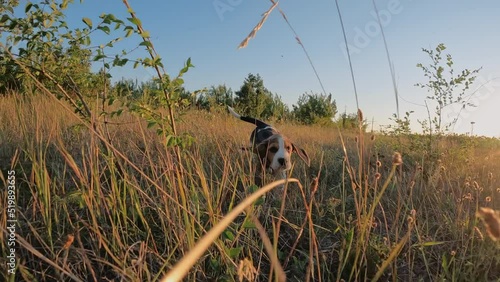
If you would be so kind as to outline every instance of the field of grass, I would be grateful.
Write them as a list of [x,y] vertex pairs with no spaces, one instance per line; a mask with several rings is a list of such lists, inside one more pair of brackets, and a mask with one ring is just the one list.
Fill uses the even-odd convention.
[[[494,239],[495,229],[488,230],[477,215],[481,207],[500,210],[500,143],[498,139],[449,135],[437,141],[431,153],[423,149],[428,136],[398,136],[340,131],[336,128],[287,124],[275,124],[279,129],[307,151],[311,159],[311,167],[306,167],[297,157],[291,176],[301,181],[275,189],[249,207],[227,227],[189,271],[185,281],[269,281],[283,279],[277,270],[281,264],[288,281],[498,281],[500,277],[500,245]],[[188,111],[178,119],[178,132],[192,135],[194,142],[181,150],[181,158],[141,119],[126,113],[111,120],[105,125],[96,117],[93,129],[53,98],[37,96],[20,99],[12,95],[0,97],[0,166],[3,184],[8,187],[8,171],[15,171],[16,201],[16,276],[9,275],[4,269],[9,252],[6,208],[0,210],[1,281],[158,281],[194,247],[198,240],[246,197],[260,188],[252,185],[252,155],[239,149],[247,143],[252,126],[233,118],[225,112]],[[0,192],[0,207],[8,206],[8,191],[3,188]],[[270,239],[273,253],[266,252],[265,239]],[[397,150],[402,156],[402,165],[394,154]],[[273,254],[277,256],[279,265],[272,261]]]

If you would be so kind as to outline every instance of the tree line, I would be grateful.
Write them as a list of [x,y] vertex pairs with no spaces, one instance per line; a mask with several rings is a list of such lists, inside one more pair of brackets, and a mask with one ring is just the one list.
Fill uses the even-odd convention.
[[[281,96],[272,92],[265,87],[263,78],[258,74],[249,73],[238,90],[234,91],[224,84],[214,85],[201,90],[192,92],[183,89],[179,98],[183,107],[187,108],[212,112],[218,112],[225,111],[228,105],[233,107],[243,115],[255,117],[265,120],[271,120],[280,122],[289,121],[309,125],[316,124],[328,126],[337,124],[343,128],[357,128],[357,117],[355,113],[348,114],[346,113],[338,114],[337,105],[331,94],[327,95],[320,93],[309,92],[303,93],[291,108],[283,101]],[[159,86],[152,81],[140,83],[131,79],[123,79],[114,84],[112,91],[119,97],[126,97],[134,99],[147,99],[154,100],[155,95],[161,95]]]

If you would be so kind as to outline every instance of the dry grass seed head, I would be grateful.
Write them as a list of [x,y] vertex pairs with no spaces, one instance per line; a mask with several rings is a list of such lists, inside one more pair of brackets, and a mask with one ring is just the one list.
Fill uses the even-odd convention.
[[262,19],[259,22],[249,34],[240,44],[238,47],[238,49],[243,48],[245,48],[248,44],[249,41],[256,36],[257,31],[259,31],[262,27],[264,23],[267,19],[270,14],[275,7],[277,6],[278,2],[276,2],[262,15]]
[[410,223],[410,225],[414,223],[414,218],[410,216],[407,218],[409,225]]
[[241,259],[237,271],[238,275],[238,279],[240,282],[245,280],[244,279],[248,281],[254,281],[258,273],[254,266],[252,262],[246,258],[242,260]]
[[399,152],[395,152],[393,155],[392,163],[397,166],[402,164],[403,163],[401,154]]
[[362,124],[364,119],[363,117],[363,113],[360,108],[359,110],[358,108],[358,120],[359,124]]
[[413,217],[415,217],[417,212],[415,211],[417,210],[413,209],[410,211],[410,215]]
[[477,216],[481,218],[486,228],[487,232],[491,239],[495,241],[500,240],[500,217],[497,211],[494,210],[490,208],[481,207],[477,213]]
[[473,198],[471,193],[470,192],[466,194],[463,196],[463,200],[464,199],[471,201],[472,201]]
[[74,235],[72,234],[68,234],[67,237],[67,239],[63,247],[63,249],[68,249],[72,244],[74,240]]
[[477,181],[473,181],[473,185],[475,190],[478,190],[480,186],[479,185]]

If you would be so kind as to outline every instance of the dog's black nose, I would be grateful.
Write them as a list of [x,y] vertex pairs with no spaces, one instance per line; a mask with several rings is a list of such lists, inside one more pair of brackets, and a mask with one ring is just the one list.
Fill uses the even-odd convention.
[[278,158],[278,163],[283,166],[284,164],[285,166],[285,159],[283,158]]

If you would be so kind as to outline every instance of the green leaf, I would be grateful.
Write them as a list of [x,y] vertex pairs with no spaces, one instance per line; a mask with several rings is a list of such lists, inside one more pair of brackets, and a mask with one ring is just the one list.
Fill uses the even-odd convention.
[[108,106],[112,105],[114,103],[115,99],[116,98],[113,97],[109,98],[108,102]]
[[191,58],[189,57],[186,62],[186,65],[189,67],[194,67],[194,65],[192,65],[191,60]]
[[247,218],[242,225],[243,228],[250,229],[255,229],[256,227],[253,221],[252,221],[248,218]]
[[226,238],[227,239],[231,241],[233,241],[235,238],[234,234],[229,230],[227,230],[223,232],[223,234]]
[[133,34],[134,30],[132,29],[127,29],[126,34],[125,36],[128,37]]
[[116,116],[114,115],[119,116],[122,114],[123,110],[124,109],[120,109],[116,111],[114,111],[111,113],[111,117]]
[[113,64],[117,66],[122,66],[126,65],[126,64],[128,61],[128,59],[126,58],[119,60],[115,63]]
[[178,143],[178,138],[172,135],[169,135],[165,138],[167,138],[166,143],[167,147],[169,147],[176,146],[179,142]]
[[[18,42],[22,39],[21,36],[16,36],[14,39],[13,45],[17,45]],[[25,49],[20,48],[23,50]]]
[[447,270],[448,268],[448,264],[447,259],[445,254],[443,254],[442,257],[442,261],[441,265],[444,270]]
[[83,22],[91,29],[92,29],[92,23],[91,19],[85,17],[85,18],[82,19]]
[[64,10],[65,9],[67,8],[69,0],[68,2],[68,0],[64,0],[60,5],[60,8]]
[[82,44],[86,46],[89,46],[91,42],[90,39],[90,37],[85,37],[81,40],[83,41]]
[[253,204],[255,206],[260,206],[264,204],[265,202],[265,196],[262,196],[258,198]]
[[439,241],[429,241],[431,242],[426,242],[421,245],[422,246],[431,246],[440,245],[445,243],[447,242]]
[[147,128],[150,128],[156,125],[158,123],[155,121],[149,121],[147,125]]
[[0,20],[0,24],[1,22],[2,24],[6,22],[6,21],[10,19],[11,18],[7,15],[6,14],[2,15],[2,16]]
[[96,55],[93,59],[93,61],[98,61],[102,59],[102,58],[106,58],[105,57],[103,54],[100,54]]
[[187,66],[183,68],[182,68],[179,73],[179,76],[181,76],[187,72],[188,71],[188,67]]
[[251,185],[247,188],[248,190],[251,194],[255,192],[260,189],[260,187],[256,185]]
[[17,27],[19,23],[17,20],[11,20],[11,22],[9,26],[7,27],[11,30]]
[[176,78],[176,79],[172,81],[172,84],[177,87],[178,87],[184,84],[184,80],[181,78]]
[[156,65],[161,65],[161,58],[160,57],[156,57],[153,61],[153,64]]
[[140,26],[141,25],[141,21],[137,18],[134,18],[130,17],[132,18],[127,18],[127,20],[128,20],[132,23],[137,26]]
[[145,66],[152,66],[152,60],[149,58],[145,58],[142,60],[142,64]]
[[96,28],[100,30],[101,30],[107,34],[110,34],[110,28],[107,26],[100,26]]
[[151,42],[147,41],[144,41],[140,43],[139,46],[141,46],[152,47],[152,46]]
[[445,243],[447,242],[439,241],[429,241],[431,242],[426,242],[419,244],[415,244],[412,246],[426,247],[440,245]]
[[29,3],[26,4],[25,9],[25,13],[29,13],[28,12],[31,8],[33,5],[33,4],[29,2]]
[[233,259],[238,257],[238,256],[241,252],[242,248],[240,247],[235,247],[237,248],[233,248],[229,249],[228,254],[230,258],[234,258]]
[[103,23],[108,24],[110,24],[112,20],[114,17],[114,16],[110,14],[106,14],[106,15],[103,16],[105,17],[100,16],[103,18]]
[[53,11],[57,11],[57,7],[56,3],[52,3],[51,2],[50,7]]

